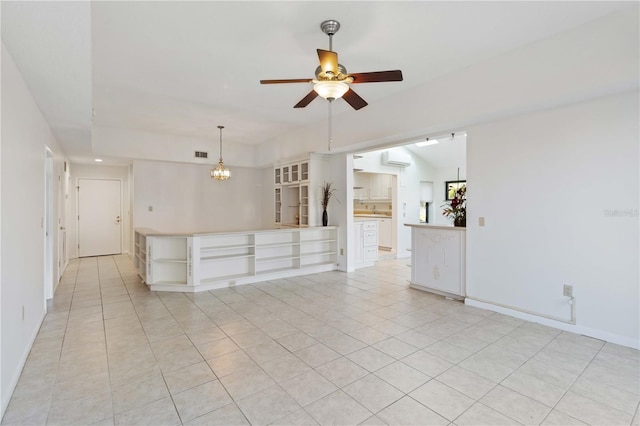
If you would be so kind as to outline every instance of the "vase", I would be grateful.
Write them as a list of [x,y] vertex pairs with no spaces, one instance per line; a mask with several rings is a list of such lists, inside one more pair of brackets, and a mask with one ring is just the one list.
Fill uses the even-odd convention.
[[458,217],[454,218],[454,226],[457,227],[466,227],[466,217]]
[[324,209],[322,215],[322,226],[327,226],[328,224],[328,215],[326,209]]

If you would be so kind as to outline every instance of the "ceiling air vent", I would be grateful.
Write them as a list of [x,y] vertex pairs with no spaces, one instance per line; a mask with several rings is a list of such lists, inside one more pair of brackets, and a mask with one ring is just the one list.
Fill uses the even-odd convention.
[[208,158],[208,153],[206,152],[199,151],[195,151],[195,157],[198,158]]

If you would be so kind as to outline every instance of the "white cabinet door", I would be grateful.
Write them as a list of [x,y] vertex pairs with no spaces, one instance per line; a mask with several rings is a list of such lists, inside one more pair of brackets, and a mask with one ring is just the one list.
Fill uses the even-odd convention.
[[362,200],[364,201],[369,199],[369,195],[368,191],[369,185],[369,174],[358,172],[354,172],[354,199],[358,200]]
[[371,174],[369,183],[370,187],[370,199],[383,200],[391,199],[391,188],[392,176],[387,174]]
[[393,247],[392,240],[392,219],[378,219],[378,232],[379,246],[391,249]]

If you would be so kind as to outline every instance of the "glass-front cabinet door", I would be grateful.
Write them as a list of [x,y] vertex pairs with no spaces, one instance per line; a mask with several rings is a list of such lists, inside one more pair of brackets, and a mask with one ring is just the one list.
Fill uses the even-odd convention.
[[300,185],[300,225],[307,226],[309,225],[309,185]]
[[282,170],[280,167],[276,167],[275,169],[274,167],[274,184],[276,185],[280,185],[282,182],[282,175],[281,177]]

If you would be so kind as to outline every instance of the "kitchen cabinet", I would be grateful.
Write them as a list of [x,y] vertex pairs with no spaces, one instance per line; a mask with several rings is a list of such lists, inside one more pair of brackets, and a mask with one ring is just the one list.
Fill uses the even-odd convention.
[[355,269],[369,266],[373,266],[378,257],[378,224],[376,220],[354,221],[354,239],[355,243],[354,262]]
[[375,173],[369,175],[369,198],[372,200],[391,200],[392,175],[386,174],[379,174]]
[[393,220],[390,218],[385,218],[381,219],[378,219],[378,244],[380,248],[391,250],[393,247],[392,230],[392,226]]
[[391,200],[392,196],[392,188],[393,176],[388,174],[354,172],[354,199],[363,201],[372,200]]

